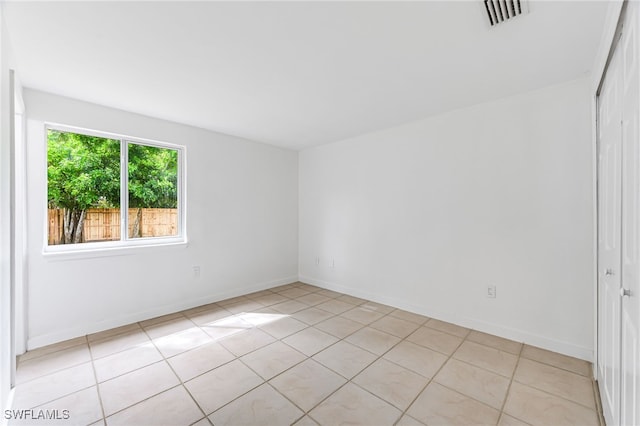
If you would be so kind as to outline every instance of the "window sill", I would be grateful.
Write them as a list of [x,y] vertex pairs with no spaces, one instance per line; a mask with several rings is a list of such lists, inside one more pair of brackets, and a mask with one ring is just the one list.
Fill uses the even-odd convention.
[[70,246],[66,246],[61,250],[61,246],[48,246],[44,248],[42,254],[45,259],[52,262],[59,261],[64,261],[90,259],[120,256],[129,256],[155,250],[160,250],[182,248],[188,248],[188,241],[180,239],[179,240],[169,241],[147,242],[136,244],[127,244],[125,245],[118,243],[106,246],[107,245],[100,246],[71,248]]

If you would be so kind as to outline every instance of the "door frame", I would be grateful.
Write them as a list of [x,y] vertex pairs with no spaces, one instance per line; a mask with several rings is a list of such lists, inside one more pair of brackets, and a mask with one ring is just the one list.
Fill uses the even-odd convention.
[[[594,73],[592,84],[592,92],[593,96],[592,103],[592,140],[594,177],[593,181],[594,189],[594,268],[594,311],[595,315],[594,352],[593,374],[597,384],[597,389],[600,394],[602,381],[599,375],[599,361],[598,356],[602,339],[599,326],[601,310],[599,296],[602,277],[599,267],[599,216],[600,212],[599,207],[600,195],[598,191],[599,187],[600,171],[599,163],[600,147],[599,133],[600,129],[599,114],[600,95],[610,63],[621,42],[623,33],[623,23],[626,18],[628,7],[628,0],[618,3],[612,3],[615,8],[609,8],[611,12],[607,18],[603,40],[609,44],[601,44],[599,54],[600,67],[593,71],[601,70]],[[600,409],[606,422],[613,421],[607,414],[611,416],[620,415],[621,413],[609,413],[603,403]],[[622,270],[620,266],[620,273],[622,276]],[[608,46],[604,50],[603,46]]]
[[592,208],[593,218],[592,228],[593,232],[593,270],[593,302],[594,321],[593,325],[594,333],[593,373],[594,380],[599,380],[598,369],[599,327],[599,274],[598,265],[599,259],[598,252],[599,214],[598,207],[599,199],[598,188],[599,168],[598,164],[599,152],[598,130],[599,132],[598,114],[599,98],[607,70],[620,36],[627,0],[616,2],[610,2],[605,21],[605,28],[600,43],[591,82],[592,138],[592,188],[593,204]]

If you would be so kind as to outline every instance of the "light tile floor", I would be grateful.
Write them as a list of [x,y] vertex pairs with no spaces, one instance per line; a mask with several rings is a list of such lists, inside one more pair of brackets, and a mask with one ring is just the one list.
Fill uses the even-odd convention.
[[19,358],[14,409],[36,409],[31,413],[70,417],[66,420],[12,420],[8,424],[51,425],[252,425],[325,425],[348,424],[383,425],[596,425],[600,423],[590,363],[419,315],[301,283],[294,283],[75,339],[28,352]]

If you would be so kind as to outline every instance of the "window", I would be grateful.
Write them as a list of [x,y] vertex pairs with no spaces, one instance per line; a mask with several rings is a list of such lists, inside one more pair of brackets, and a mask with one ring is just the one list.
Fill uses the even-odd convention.
[[184,241],[183,174],[183,148],[167,144],[124,138],[106,134],[50,126],[46,128],[47,146],[47,190],[48,225],[47,246],[62,250],[69,248],[91,248],[177,242]]

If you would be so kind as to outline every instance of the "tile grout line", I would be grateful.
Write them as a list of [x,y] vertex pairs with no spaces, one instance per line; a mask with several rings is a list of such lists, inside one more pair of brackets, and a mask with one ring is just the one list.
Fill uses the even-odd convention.
[[291,403],[294,406],[300,410],[304,414],[296,420],[296,422],[306,415],[305,410],[294,402],[290,400],[287,396],[283,394],[276,388],[270,383],[270,380],[304,362],[309,359],[308,356],[307,358],[293,365],[287,369],[275,376],[270,379],[265,379],[261,376],[254,370],[248,365],[243,362],[240,358],[235,358],[248,368],[262,380],[262,383],[246,391],[224,404],[217,408],[211,413],[208,415],[211,415],[221,410],[225,407],[231,404],[261,386],[266,385],[268,386],[281,396]]
[[524,383],[514,379],[514,382],[532,389],[550,396],[560,399],[588,410],[598,414],[597,409],[592,408],[562,396],[540,388]]
[[[333,315],[325,319],[314,324],[309,324],[305,323],[306,327],[303,329],[277,340],[305,356],[306,358],[282,371],[272,377],[264,382],[272,388],[279,394],[286,399],[303,412],[303,416],[295,421],[297,422],[306,416],[308,416],[313,419],[309,414],[312,410],[344,386],[350,381],[346,378],[313,358],[317,354],[335,345],[344,339],[342,339],[327,332],[325,333],[339,340],[329,345],[314,353],[310,356],[302,352],[284,341],[284,339],[305,330],[309,328],[315,328],[315,325],[339,316],[342,314],[340,313],[335,313],[328,311],[324,311],[333,314]],[[308,410],[306,410],[298,405],[269,382],[279,376],[280,376],[308,360],[311,360],[319,364],[324,368],[326,368],[341,377],[348,381],[336,389]],[[362,327],[347,336],[355,333],[368,325],[363,325]],[[330,300],[335,300],[338,298],[333,298]],[[323,330],[316,329],[319,331],[324,332]],[[354,305],[354,308],[358,306],[360,305]],[[247,367],[251,369],[251,367],[247,365]],[[322,308],[316,308],[322,310]],[[320,302],[321,304],[325,302]],[[295,313],[289,315],[294,315]],[[303,309],[298,312],[306,309]]]
[[[89,389],[95,385],[97,389],[97,382],[94,370],[94,380],[96,380],[96,384],[81,388],[65,394],[60,395],[52,399],[42,402],[37,405],[29,408],[37,408],[49,403],[54,402],[60,399],[68,397]],[[66,367],[62,369],[43,374],[34,378],[30,380],[16,385],[16,388],[22,385],[41,378],[61,372],[66,370],[86,364],[92,363],[91,354],[90,355],[90,359],[87,361],[81,363]],[[72,347],[83,345],[87,344],[85,340],[85,343],[81,343]],[[88,344],[86,349],[89,349]],[[83,336],[85,339],[86,341],[86,336]],[[93,364],[92,369],[93,371]]]
[[[88,342],[89,349],[93,344],[101,343],[109,340],[115,340],[121,338],[124,334],[137,333],[143,331],[143,328],[139,326],[139,330],[129,330],[125,332],[115,335],[106,337],[106,338]],[[99,356],[95,356],[93,359],[98,360],[106,358],[110,356],[118,354],[137,346],[137,344],[131,346],[127,346],[114,352],[108,353],[105,355]],[[140,324],[138,323],[132,323],[135,324]]]
[[[206,345],[213,344],[217,344],[221,346],[225,350],[229,352],[234,358],[228,361],[224,362],[216,367],[205,371],[190,378],[187,382],[192,380],[205,374],[215,369],[228,364],[235,360],[240,358],[224,346],[218,341],[224,338],[218,339],[209,336],[207,332],[201,329],[204,327],[197,324],[196,323],[196,327],[199,328],[205,333],[213,340],[211,341],[194,347],[182,352],[178,353],[167,358],[162,352],[158,350],[162,358],[170,365],[169,360],[173,358],[199,349]],[[269,345],[270,344],[255,349],[241,356],[247,355]],[[129,373],[135,371],[135,370],[127,372],[115,377],[119,377]],[[238,315],[230,313],[229,317]],[[245,330],[248,330],[254,328],[253,326]],[[136,369],[144,368],[144,366]],[[159,362],[159,361],[152,363],[153,364]],[[224,336],[229,338],[231,336]],[[308,326],[304,328],[308,328]],[[152,341],[154,340],[150,339]]]
[[[583,377],[593,379],[593,373],[586,375],[579,373],[574,370],[553,364],[549,362],[531,357],[523,354],[522,358],[533,361],[552,367]],[[534,347],[522,342],[523,347],[522,352],[524,352],[525,346]],[[581,361],[588,363],[592,366],[591,362],[577,358],[575,358]],[[568,356],[563,354],[557,353],[553,353],[557,355]],[[542,348],[538,348],[540,349],[547,350]]]
[[[182,385],[180,384],[176,384],[157,393],[147,397],[137,402],[115,411],[108,416],[104,418],[105,422],[106,422],[108,418],[112,417],[117,414],[121,413],[136,406],[149,400],[157,396],[170,390],[176,389]],[[163,361],[159,361],[149,365],[157,364]]]
[[305,416],[309,416],[308,415],[305,410],[298,406],[292,401],[284,395],[270,383],[268,383],[270,382],[266,380],[264,384],[268,386],[274,391],[281,396],[291,403],[294,407],[298,408],[302,413],[302,416],[299,417],[295,419],[296,420],[290,424],[294,425],[301,421]]
[[[523,343],[514,372],[512,376],[512,381],[544,393],[569,402],[598,413],[598,403],[596,394],[593,390],[594,379],[588,377],[570,370],[564,369],[563,368],[534,359],[528,358],[527,356],[523,355],[525,344]],[[589,379],[592,384],[592,396],[594,400],[594,407],[590,407],[576,401],[542,388],[536,386],[536,385],[525,383],[515,379],[515,373],[521,359],[536,363],[538,363],[548,367],[555,368],[564,372],[569,373],[578,377]],[[512,387],[510,382],[509,389]]]
[[[507,401],[510,395],[511,388],[514,381],[515,375],[519,365],[520,361],[522,358],[522,353],[524,349],[524,344],[521,344],[521,346],[516,363],[513,370],[505,395],[504,399],[501,406],[498,420],[498,424],[504,415],[505,415],[504,410]],[[523,422],[526,423],[528,422]]]
[[103,403],[98,379],[97,374],[96,368],[94,362],[93,352],[89,343],[88,336],[84,336],[86,341],[90,356],[90,360],[94,377],[96,384],[96,390],[98,397],[99,402],[102,415],[102,420],[106,426],[107,423],[106,416]]
[[603,409],[601,401],[600,391],[597,380],[592,379],[592,383],[595,403],[599,422],[600,426],[606,426],[606,423],[604,417]]
[[[273,388],[268,382],[241,359],[244,356],[257,351],[276,342],[282,340],[271,335],[267,332],[261,329],[257,326],[252,325],[252,326],[246,330],[257,329],[267,334],[276,339],[275,341],[255,349],[244,354],[240,356],[238,356],[215,339],[209,343],[215,343],[219,344],[234,357],[234,358],[210,370],[208,370],[200,374],[189,379],[188,381],[194,380],[194,379],[210,372],[224,365],[226,365],[234,361],[239,361],[243,365],[244,365],[257,375],[262,381],[258,386],[253,387],[240,395],[237,396],[230,401],[219,407],[208,415],[188,389],[182,380],[177,374],[173,368],[168,361],[168,359],[161,353],[164,359],[177,377],[181,384],[204,415],[204,416],[210,423],[209,416],[219,410],[235,401],[248,393],[265,384],[269,384]],[[207,344],[203,344],[182,353],[184,353],[195,350]],[[279,302],[271,305],[264,305],[261,309],[269,307],[279,303],[286,303],[284,302]],[[306,326],[303,330],[313,326],[307,324],[303,322]],[[242,313],[234,314],[227,310],[232,316],[240,315]],[[290,300],[296,300],[287,297],[287,296],[282,295],[282,297],[286,297]],[[201,325],[195,324],[198,328],[202,329]],[[221,304],[220,307],[226,310]],[[285,315],[292,315],[290,314],[286,314],[282,313]],[[292,365],[289,369],[294,367]],[[181,355],[177,354],[173,356]],[[299,363],[306,361],[304,360]],[[279,293],[273,292],[275,294]],[[292,336],[295,332],[291,334]],[[203,330],[205,333],[207,332]]]
[[[353,377],[357,376],[363,371],[377,361],[383,358],[385,354],[389,352],[402,342],[405,340],[401,338],[401,340],[397,342],[379,355],[375,354],[378,357],[350,379],[345,379],[347,380],[344,384],[340,386],[311,408],[306,414],[308,416],[315,421],[315,420],[310,414],[311,411],[319,406],[333,395],[350,383],[362,390],[381,400],[392,407],[397,408],[393,404],[374,394],[368,390],[363,388],[356,383],[352,381]],[[366,324],[357,331],[355,331],[344,338],[343,338],[338,341],[345,341],[346,343],[353,344],[345,340],[348,337],[367,327],[369,327],[372,323],[381,319],[389,315],[393,311],[388,312],[381,317],[367,324]],[[374,329],[384,333],[389,334],[395,337],[399,338],[399,337],[374,328]],[[354,345],[364,350],[368,351],[366,348],[362,348],[358,345]],[[366,303],[367,301],[356,306],[356,307],[360,306]],[[328,368],[332,371],[329,367],[324,366],[324,364],[320,364],[327,368]],[[336,372],[339,375],[344,378],[345,377]],[[419,324],[418,328],[422,326]],[[402,416],[401,412],[400,419]],[[371,303],[376,303],[375,301]],[[342,315],[338,314],[336,315]]]
[[[166,363],[176,377],[177,375],[163,354],[158,348],[146,331],[139,323],[137,323],[140,327],[142,331],[147,337],[149,341],[160,355],[162,359],[159,360],[135,369],[110,378],[101,383],[104,383],[137,371],[150,366],[162,363]],[[112,413],[107,417],[110,417],[142,403],[167,391],[180,387],[183,384],[178,376],[179,383],[147,397]],[[135,345],[98,359],[106,358],[107,356],[114,355],[139,346]],[[106,424],[107,419],[106,415],[104,418]],[[100,395],[100,400],[102,405],[102,399]],[[103,408],[103,415],[106,414]],[[199,407],[199,405],[195,404]]]
[[[384,358],[384,356],[404,341],[417,330],[424,326],[431,318],[428,318],[425,322],[421,324],[406,320],[404,320],[418,326],[403,338],[383,330],[381,330],[370,326],[375,322],[382,320],[383,318],[390,317],[397,319],[402,319],[390,315],[397,309],[394,309],[376,320],[362,327],[369,327],[379,331],[401,339],[401,340],[380,355],[374,354],[378,357],[366,366],[352,377],[353,378],[348,379],[348,383],[350,383],[362,390],[379,399],[400,412],[398,419],[393,423],[395,424],[400,421],[405,414],[406,409],[403,410],[376,394],[354,382],[353,379],[357,377],[374,363],[382,359],[418,375],[422,377],[426,377],[406,367],[400,365],[391,360]],[[416,398],[421,394],[424,388],[417,393]],[[409,406],[413,403],[413,399],[409,405]]]
[[403,411],[400,417],[396,422],[396,424],[406,415],[412,418],[408,413],[408,412],[415,403],[416,401],[423,393],[430,384],[433,383],[435,378],[444,367],[444,366],[448,364],[449,360],[452,359],[453,355],[462,345],[470,334],[472,330],[469,330],[463,339],[462,337],[460,342],[447,358],[433,375],[428,380],[424,387],[420,390]]
[[[164,354],[157,346],[153,339],[148,335],[147,331],[143,327],[143,331],[147,336],[151,343],[158,352],[166,364],[175,376],[179,383],[178,385],[165,390],[146,399],[149,399],[162,393],[175,388],[179,386],[183,388],[204,416],[208,421],[208,417],[201,406],[200,406],[182,380]],[[204,345],[198,345],[195,349],[200,347]],[[139,404],[144,401],[141,401],[133,405]],[[194,323],[194,325],[200,329],[198,325]],[[201,420],[197,420],[197,422]]]
[[[315,328],[315,325],[328,320],[339,316],[343,313],[362,305],[367,302],[366,301],[358,305],[353,305],[353,308],[347,310],[340,313],[335,313],[328,311],[324,311],[334,315],[314,324],[310,324],[304,323],[308,326],[301,330],[300,330],[282,338],[276,340],[288,346],[294,350],[303,354],[306,358],[284,370],[276,375],[267,380],[263,380],[263,383],[255,387],[230,401],[226,404],[220,407],[213,412],[215,412],[221,409],[225,406],[232,403],[234,401],[250,392],[263,384],[267,384],[271,387],[283,397],[289,401],[295,406],[301,410],[304,414],[302,417],[306,415],[313,419],[309,414],[311,411],[340,389],[346,385],[346,384],[351,382],[351,380],[346,378],[339,373],[335,372],[335,371],[314,359],[312,357],[345,339],[345,338],[370,325],[371,324],[365,324],[357,330],[348,335],[344,338],[340,338],[327,333],[333,337],[338,338],[337,341],[329,345],[314,353],[313,355],[309,356],[301,352],[287,343],[282,340],[292,335],[296,334],[309,328]],[[283,374],[309,359],[319,364],[323,367],[333,372],[346,380],[346,382],[342,385],[329,394],[324,398],[313,406],[309,410],[305,410],[294,402],[290,400],[287,396],[282,393],[270,383],[271,380]],[[240,356],[235,358],[240,361],[261,378],[263,378],[243,361]],[[267,346],[269,346],[265,345],[252,351],[242,355],[243,356],[256,351]],[[297,312],[308,309],[318,305],[314,305],[287,315],[293,315]],[[376,361],[382,357],[385,352],[377,357],[372,363]],[[392,311],[382,316],[384,317],[393,311]],[[383,400],[376,395],[373,395],[377,398]],[[335,300],[342,296],[337,297],[332,299]],[[402,340],[396,344],[397,346]],[[389,349],[390,351],[395,345]],[[361,348],[360,349],[366,350],[367,349]],[[323,301],[318,304],[324,303]],[[343,303],[349,303],[348,301]],[[369,364],[366,368],[372,364]],[[317,308],[322,310],[322,308]],[[345,342],[350,344],[350,342]],[[355,346],[359,348],[356,344]],[[358,321],[354,321],[360,323]],[[358,385],[354,383],[356,386]]]
[[[268,334],[277,340],[248,352],[240,356],[237,356],[227,348],[222,346],[236,358],[233,359],[222,365],[230,363],[236,360],[253,372],[258,377],[262,380],[262,383],[244,392],[218,408],[208,415],[204,415],[209,421],[208,416],[218,411],[254,390],[263,385],[267,385],[299,409],[300,409],[303,414],[300,418],[296,419],[296,422],[303,418],[308,413],[301,407],[300,407],[283,394],[270,383],[270,380],[292,369],[296,366],[312,358],[289,345],[282,340],[290,336],[315,326],[312,324],[308,324],[303,321],[300,321],[307,326],[302,329],[281,338],[278,338],[261,329],[257,326],[253,326],[249,329],[258,329]],[[282,371],[269,379],[265,379],[242,359],[241,358],[268,346],[276,342],[280,342],[306,357],[306,358]],[[297,312],[308,309],[314,306],[307,305],[307,307],[291,314],[282,313],[283,315],[287,315],[290,317]],[[280,303],[286,303],[284,302],[279,302],[274,304],[264,306],[266,307],[273,306]],[[201,376],[215,369],[204,372],[197,377]],[[327,318],[328,319],[333,318],[339,314],[335,314],[331,317]],[[198,405],[204,413],[204,410]],[[292,301],[296,299],[288,299]],[[189,379],[192,380],[196,377]]]
[[[101,383],[105,383],[109,381],[126,375],[150,366],[162,363],[163,362],[169,364],[161,351],[157,347],[145,329],[141,324],[141,322],[136,322],[149,341],[160,355],[162,359],[126,372],[108,379]],[[136,402],[110,414],[109,417],[124,411],[148,400],[169,390],[179,387],[179,385],[172,386],[141,400]],[[100,359],[136,348],[139,344],[135,345],[109,355],[99,358]],[[164,321],[156,324],[161,324],[168,321]],[[105,415],[104,421],[107,422],[107,418]],[[156,325],[155,323],[150,326]],[[171,368],[170,364],[168,368]]]
[[[38,360],[43,357],[48,356],[83,345],[87,344],[86,339],[87,335],[83,335],[85,336],[80,336],[50,345],[43,346],[30,351],[26,351],[22,354],[16,356],[17,360],[16,361],[17,366],[21,364],[27,363]],[[24,360],[22,359],[24,355],[31,352],[36,351],[40,349],[59,344],[72,340],[81,338],[85,338],[85,342],[76,343],[71,345],[67,347],[63,347],[59,349],[53,350],[50,352],[38,355],[31,356],[31,357]]]
[[27,380],[19,382],[15,386],[23,385],[39,379],[46,376],[51,375],[62,372],[69,369],[80,366],[87,363],[91,361],[91,359],[90,359],[78,363],[66,366],[65,367],[53,370],[47,372],[36,376]]

